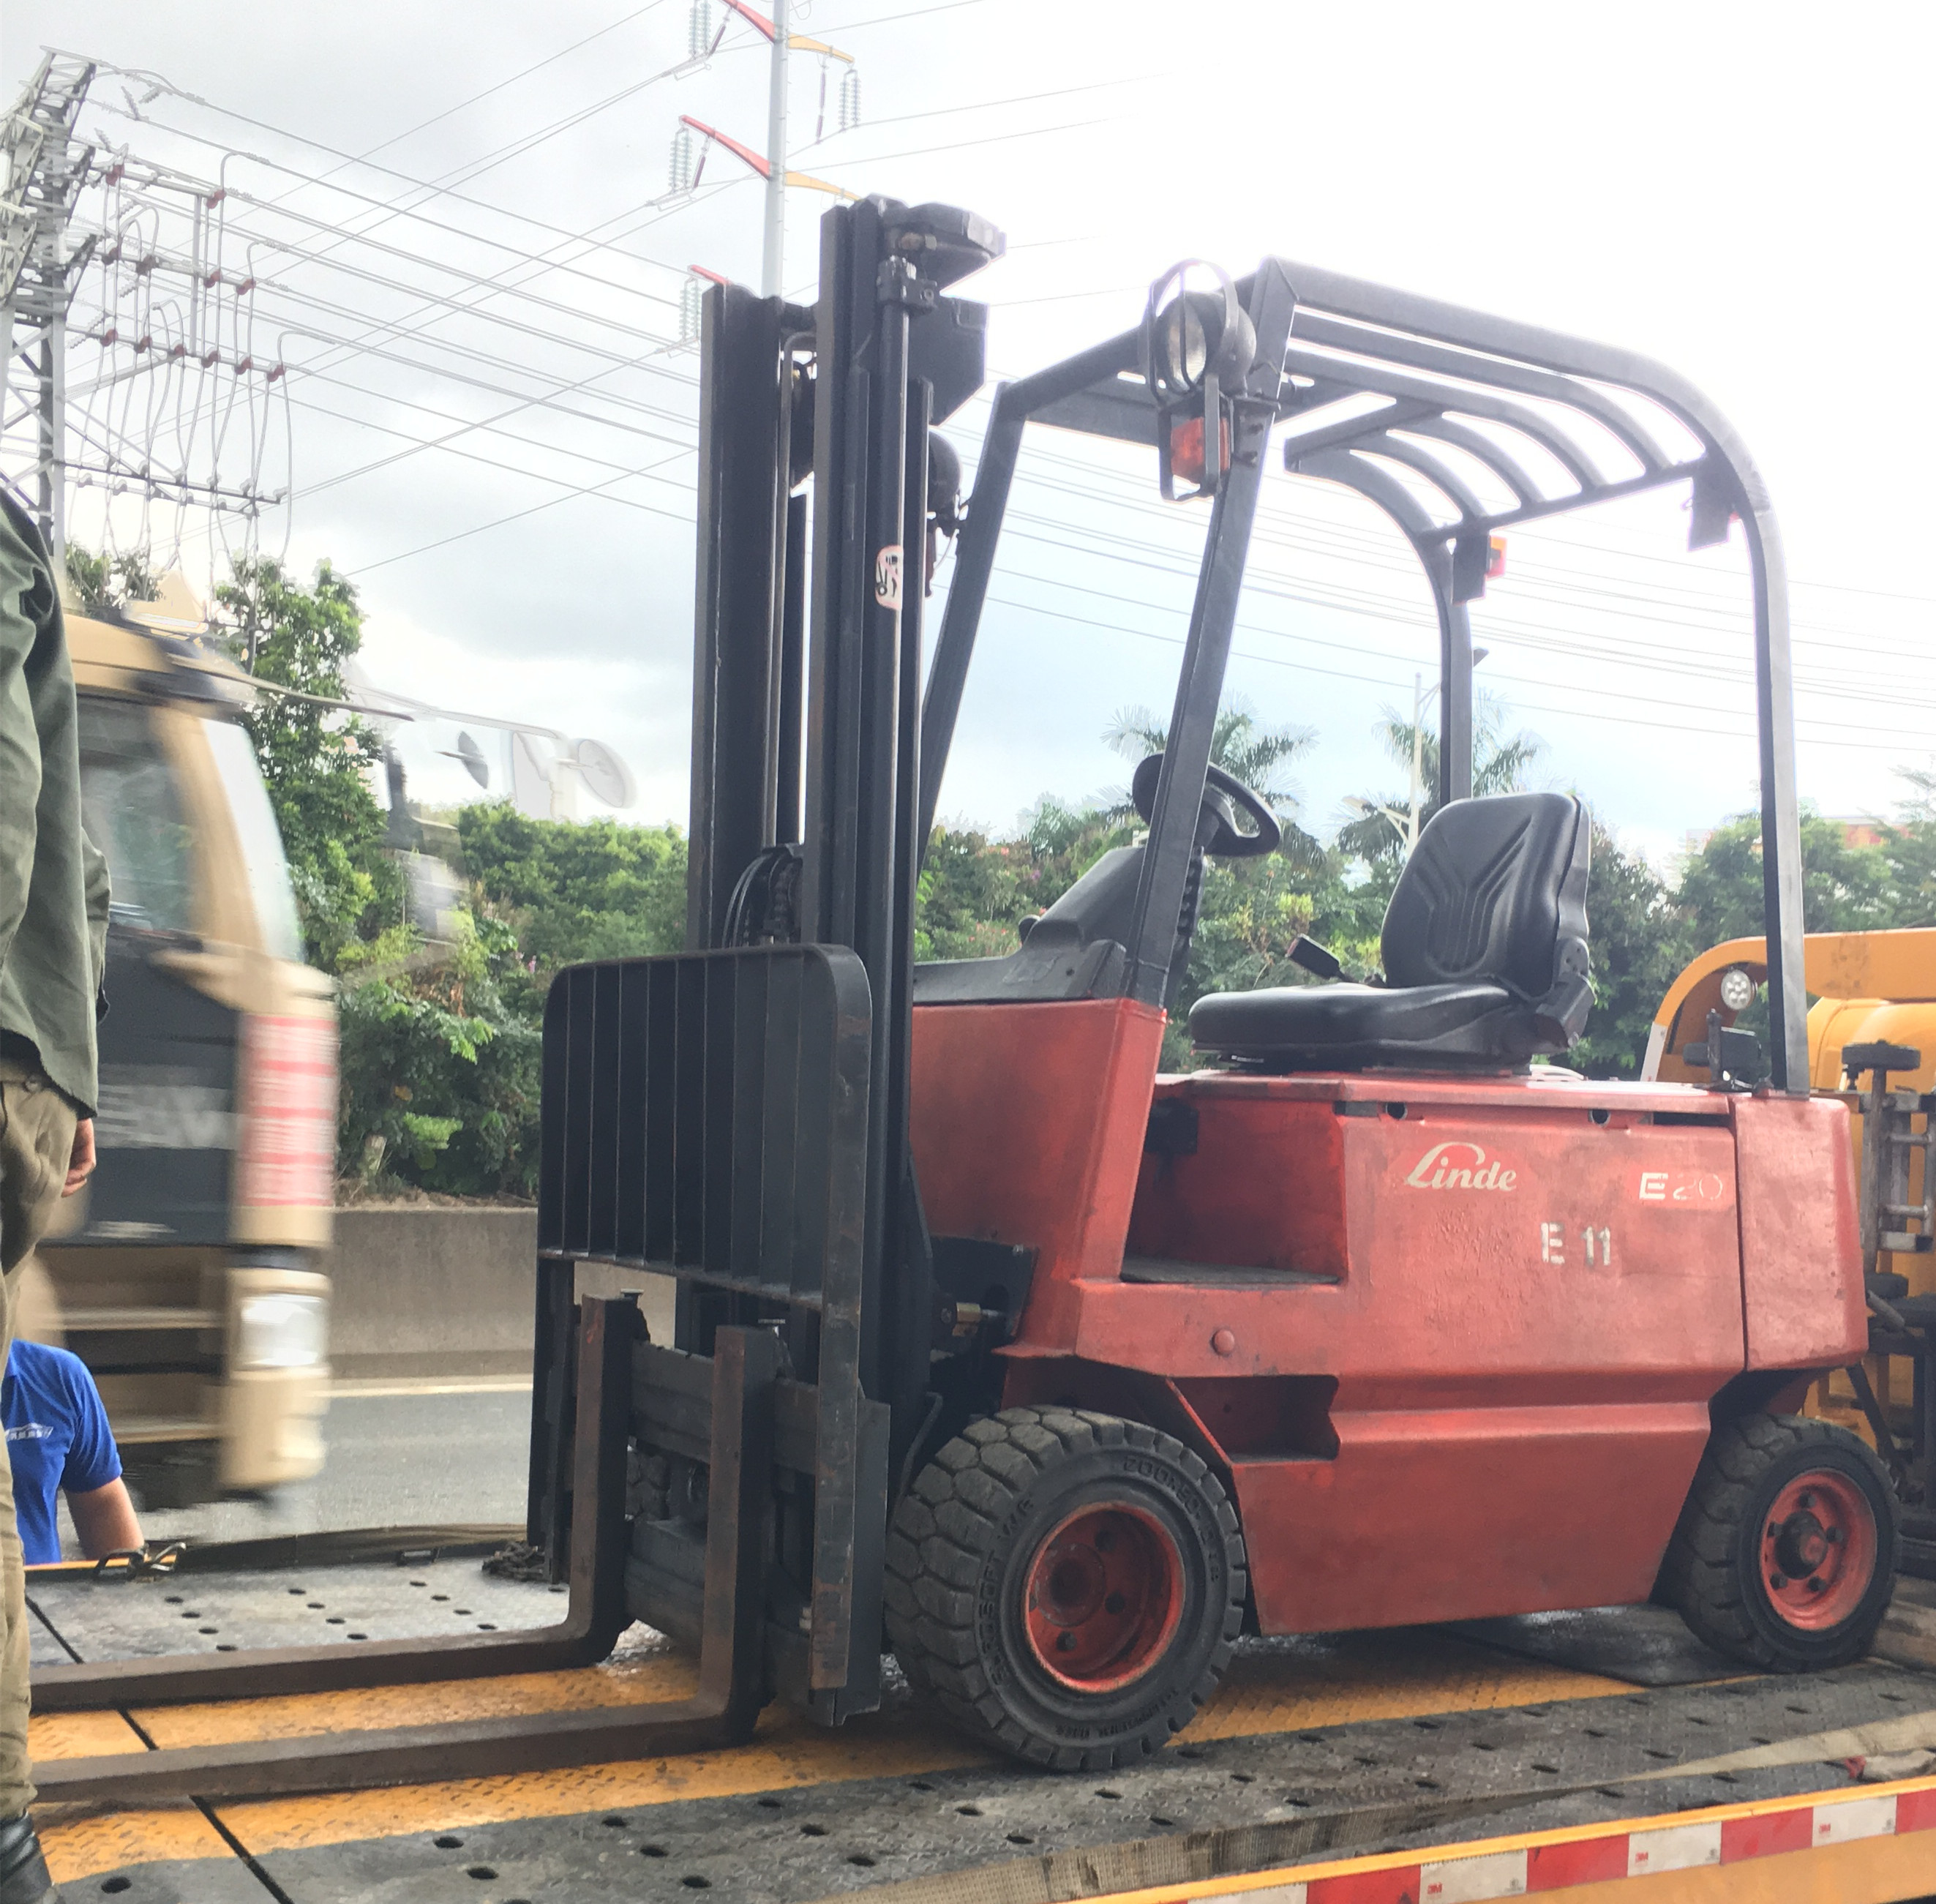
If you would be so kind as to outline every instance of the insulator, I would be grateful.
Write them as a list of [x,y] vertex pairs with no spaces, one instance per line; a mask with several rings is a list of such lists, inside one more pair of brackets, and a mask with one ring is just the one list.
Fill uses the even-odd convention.
[[691,0],[689,18],[688,58],[703,58],[709,50],[713,39],[710,0]]
[[689,275],[682,284],[679,305],[679,342],[688,345],[698,339],[700,330],[703,287],[700,280]]
[[697,141],[691,128],[682,125],[675,132],[671,145],[670,172],[670,189],[675,193],[692,189],[696,163]]
[[839,95],[839,129],[843,132],[858,127],[861,120],[861,93],[859,74],[857,68],[850,65],[842,76]]

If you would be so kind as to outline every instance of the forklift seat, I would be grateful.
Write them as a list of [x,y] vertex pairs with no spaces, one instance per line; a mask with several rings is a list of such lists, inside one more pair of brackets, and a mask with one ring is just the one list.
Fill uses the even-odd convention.
[[1381,935],[1384,983],[1288,986],[1204,996],[1190,1010],[1192,1042],[1246,1066],[1274,1070],[1357,1069],[1375,1066],[1505,1069],[1523,1064],[1535,1054],[1565,1052],[1581,1034],[1592,1000],[1585,905],[1591,828],[1584,806],[1571,796],[1537,792],[1460,801],[1441,810],[1426,826],[1391,897]]

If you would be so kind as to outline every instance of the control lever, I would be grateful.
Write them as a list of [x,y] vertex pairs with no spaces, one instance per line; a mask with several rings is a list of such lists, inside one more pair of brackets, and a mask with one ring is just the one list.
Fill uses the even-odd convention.
[[1290,961],[1321,980],[1336,980],[1344,970],[1341,961],[1324,946],[1301,934],[1293,940],[1287,953]]

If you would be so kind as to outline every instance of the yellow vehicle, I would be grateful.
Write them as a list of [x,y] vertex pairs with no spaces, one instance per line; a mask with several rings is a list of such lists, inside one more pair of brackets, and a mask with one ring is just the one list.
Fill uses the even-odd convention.
[[[1911,1049],[1922,1055],[1919,1069],[1890,1073],[1890,1086],[1926,1093],[1936,1085],[1936,928],[1810,934],[1804,940],[1804,983],[1813,1002],[1807,1018],[1810,1084],[1819,1091],[1844,1088],[1844,1053],[1850,1046],[1878,1043]],[[1642,1074],[1647,1079],[1696,1081],[1708,1073],[1682,1055],[1689,1044],[1705,1041],[1711,1012],[1729,1027],[1759,991],[1765,976],[1765,948],[1760,938],[1743,938],[1719,944],[1690,962],[1668,988],[1653,1025]],[[1874,1393],[1886,1412],[1898,1418],[1931,1404],[1919,1397],[1912,1364],[1900,1356],[1877,1355],[1867,1365]],[[1885,1286],[1898,1297],[1936,1294],[1936,1255],[1886,1252],[1877,1257],[1877,1270],[1903,1279]],[[1809,1409],[1865,1429],[1859,1399],[1843,1376],[1820,1382]],[[1932,1452],[1928,1428],[1907,1420],[1910,1444],[1927,1462]],[[1922,1197],[1922,1159],[1912,1152],[1908,1186],[1912,1198]],[[1850,1120],[1859,1170],[1863,1141],[1863,1120],[1859,1111]]]
[[[1817,1090],[1841,1088],[1842,1051],[1850,1044],[1881,1041],[1913,1046],[1923,1052],[1923,1067],[1914,1075],[1898,1073],[1901,1083],[1928,1091],[1936,1073],[1936,928],[1808,934],[1804,940],[1804,985],[1813,1003],[1808,1019],[1810,1084]],[[1719,1010],[1723,1026],[1731,1026],[1765,980],[1764,943],[1756,937],[1723,942],[1692,961],[1669,988],[1656,1014],[1642,1072],[1644,1079],[1696,1081],[1706,1075],[1705,1067],[1690,1066],[1680,1055],[1687,1043],[1705,1040],[1708,1011]]]
[[98,1173],[39,1252],[47,1276],[29,1301],[29,1330],[66,1343],[95,1375],[133,1487],[151,1509],[260,1492],[314,1475],[324,1458],[319,1423],[327,1403],[328,1276],[336,1116],[335,1019],[329,981],[307,966],[277,824],[240,716],[253,692],[242,674],[189,640],[126,619],[112,622],[70,613],[67,628],[78,692],[85,822],[109,860],[113,890],[101,1053]]

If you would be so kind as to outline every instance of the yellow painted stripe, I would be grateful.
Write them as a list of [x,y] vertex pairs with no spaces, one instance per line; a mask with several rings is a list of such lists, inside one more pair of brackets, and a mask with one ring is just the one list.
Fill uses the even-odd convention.
[[[1545,1893],[1570,1904],[1896,1904],[1936,1886],[1936,1831],[1925,1830],[1893,1837],[1854,1841],[1686,1872],[1649,1873],[1637,1892],[1632,1880],[1611,1880]],[[1410,1869],[1426,1860],[1432,1863],[1584,1842],[1688,1824],[1713,1825],[1852,1800],[1867,1800],[1936,1790],[1936,1778],[1924,1778],[1705,1808],[1696,1812],[1645,1815],[1595,1824],[1516,1833],[1399,1852],[1284,1867],[1097,1896],[1084,1904],[1199,1904],[1295,1883]],[[1918,1878],[1911,1890],[1866,1888],[1869,1876],[1901,1872]],[[1843,1853],[1874,1854],[1872,1872],[1860,1857],[1833,1857]],[[1735,1888],[1689,1888],[1730,1880]],[[1851,1889],[1842,1882],[1850,1874],[1861,1880]]]
[[[831,1734],[778,1707],[764,1715],[755,1739],[746,1746],[712,1754],[386,1791],[254,1802],[224,1809],[224,1818],[253,1851],[265,1851],[497,1822],[899,1776],[994,1761],[918,1709],[870,1716]],[[1275,1643],[1241,1653],[1218,1696],[1185,1737],[1208,1740],[1623,1694],[1625,1683],[1503,1655],[1429,1629]],[[418,1685],[300,1697],[142,1710],[136,1716],[158,1746],[187,1747],[593,1707],[655,1704],[689,1697],[697,1682],[691,1657],[670,1651],[579,1671]],[[48,1760],[131,1750],[135,1736],[117,1714],[55,1715],[34,1721],[35,1753]],[[180,1856],[173,1826],[162,1823],[153,1857]]]
[[[658,1804],[930,1772],[997,1762],[919,1709],[867,1716],[830,1734],[788,1709],[770,1708],[749,1745],[714,1753],[386,1791],[254,1802],[223,1809],[223,1819],[253,1853],[602,1809],[636,1811]],[[1293,1642],[1241,1653],[1218,1697],[1184,1738],[1210,1740],[1632,1692],[1626,1683],[1505,1656],[1429,1630]],[[576,1673],[452,1685],[143,1715],[160,1744],[208,1743],[225,1739],[624,1703],[655,1685],[653,1698],[684,1697],[693,1685],[690,1663],[676,1657]]]
[[529,1393],[533,1387],[533,1379],[527,1374],[470,1377],[433,1376],[416,1378],[386,1377],[341,1379],[331,1383],[328,1392],[332,1399],[383,1398],[405,1397]]
[[511,1821],[597,1812],[635,1811],[657,1804],[927,1772],[990,1761],[956,1735],[904,1715],[856,1722],[833,1733],[814,1726],[791,1709],[773,1707],[764,1714],[752,1743],[729,1750],[558,1772],[302,1799],[255,1801],[222,1808],[223,1822],[254,1854]]
[[32,1760],[44,1762],[127,1752],[141,1749],[143,1742],[120,1712],[108,1711],[33,1715],[29,1721],[29,1744]]
[[1504,1708],[1633,1692],[1627,1682],[1499,1652],[1430,1628],[1412,1627],[1271,1642],[1241,1651],[1214,1701],[1182,1736],[1199,1742],[1299,1731],[1380,1720]]
[[53,1879],[59,1884],[75,1884],[98,1873],[160,1860],[233,1860],[234,1854],[205,1816],[189,1800],[165,1806],[132,1812],[103,1812],[75,1806],[36,1807],[35,1816]]
[[159,1748],[199,1746],[596,1708],[649,1705],[688,1698],[697,1689],[697,1671],[685,1656],[669,1654],[581,1669],[470,1681],[436,1682],[187,1707],[143,1709],[135,1716]]
[[1650,1875],[1637,1880],[1611,1880],[1543,1894],[1559,1904],[1893,1904],[1921,1897],[1936,1880],[1936,1856],[1912,1836],[1848,1842],[1756,1859],[1728,1866]]
[[[232,1858],[234,1854],[208,1820],[193,1805],[184,1801],[138,1811],[106,1811],[97,1807],[72,1804],[37,1806],[35,1815],[49,1866],[56,1883],[75,1883],[97,1873],[162,1859]],[[29,1746],[35,1760],[49,1763],[66,1758],[138,1751],[143,1747],[139,1735],[121,1715],[112,1712],[38,1715],[29,1721]]]

